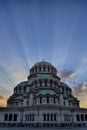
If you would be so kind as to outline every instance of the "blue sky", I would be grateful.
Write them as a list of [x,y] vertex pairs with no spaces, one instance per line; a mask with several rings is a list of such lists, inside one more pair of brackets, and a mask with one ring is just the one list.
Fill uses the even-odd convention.
[[58,71],[58,75],[62,78],[63,81],[70,85],[73,90],[75,95],[81,100],[83,106],[87,107],[87,105],[84,101],[87,97],[87,41],[87,0],[0,0],[0,100],[1,106],[3,103],[3,101],[6,102],[7,97],[12,94],[13,88],[20,82],[27,79],[27,77],[29,74],[29,70],[31,66],[43,59],[51,63],[56,67]]

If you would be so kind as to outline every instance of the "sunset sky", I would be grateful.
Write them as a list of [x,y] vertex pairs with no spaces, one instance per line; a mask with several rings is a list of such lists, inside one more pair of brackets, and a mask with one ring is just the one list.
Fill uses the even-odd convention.
[[60,76],[62,81],[67,83],[73,90],[73,94],[81,101],[81,107],[87,107],[87,0],[0,0],[0,106],[5,106],[7,98],[13,93],[13,89],[16,85],[22,81],[27,80],[27,76],[29,75],[29,69],[37,62],[44,60],[51,63],[57,68],[58,72],[58,76]]

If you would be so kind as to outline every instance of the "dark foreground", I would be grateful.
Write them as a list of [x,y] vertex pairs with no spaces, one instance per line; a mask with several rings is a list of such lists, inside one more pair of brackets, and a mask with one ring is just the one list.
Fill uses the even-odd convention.
[[51,128],[46,127],[42,128],[42,127],[37,128],[33,128],[29,127],[31,128],[28,127],[26,128],[27,127],[23,128],[19,127],[21,128],[17,127],[15,128],[9,127],[7,128],[0,128],[0,130],[60,130],[58,129],[63,130],[87,130],[87,127],[62,127],[64,128],[60,127],[51,127],[53,128],[49,127]]

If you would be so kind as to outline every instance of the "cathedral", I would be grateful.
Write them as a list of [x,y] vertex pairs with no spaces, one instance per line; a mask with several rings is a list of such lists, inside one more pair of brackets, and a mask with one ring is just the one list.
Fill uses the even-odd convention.
[[35,65],[31,67],[29,77],[28,75],[27,81],[23,81],[16,86],[14,87],[13,94],[8,98],[6,107],[0,107],[0,126],[27,126],[25,127],[33,126],[31,127],[38,126],[48,127],[57,126],[87,126],[87,109],[85,108],[80,108],[80,104],[79,106],[80,101],[75,97],[73,96],[72,91],[72,90],[66,83],[62,82],[61,82],[60,78],[57,74],[57,69],[51,64],[45,61],[42,61],[35,64]]

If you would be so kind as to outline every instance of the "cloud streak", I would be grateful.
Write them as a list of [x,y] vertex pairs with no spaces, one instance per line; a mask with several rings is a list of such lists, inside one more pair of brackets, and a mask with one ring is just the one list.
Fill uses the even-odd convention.
[[76,74],[73,70],[69,70],[63,69],[65,70],[59,71],[59,76],[61,77],[61,81],[64,81],[74,77]]
[[87,82],[83,82],[85,83],[80,83],[75,86],[74,89],[73,94],[79,97],[82,96],[83,96],[87,95]]

